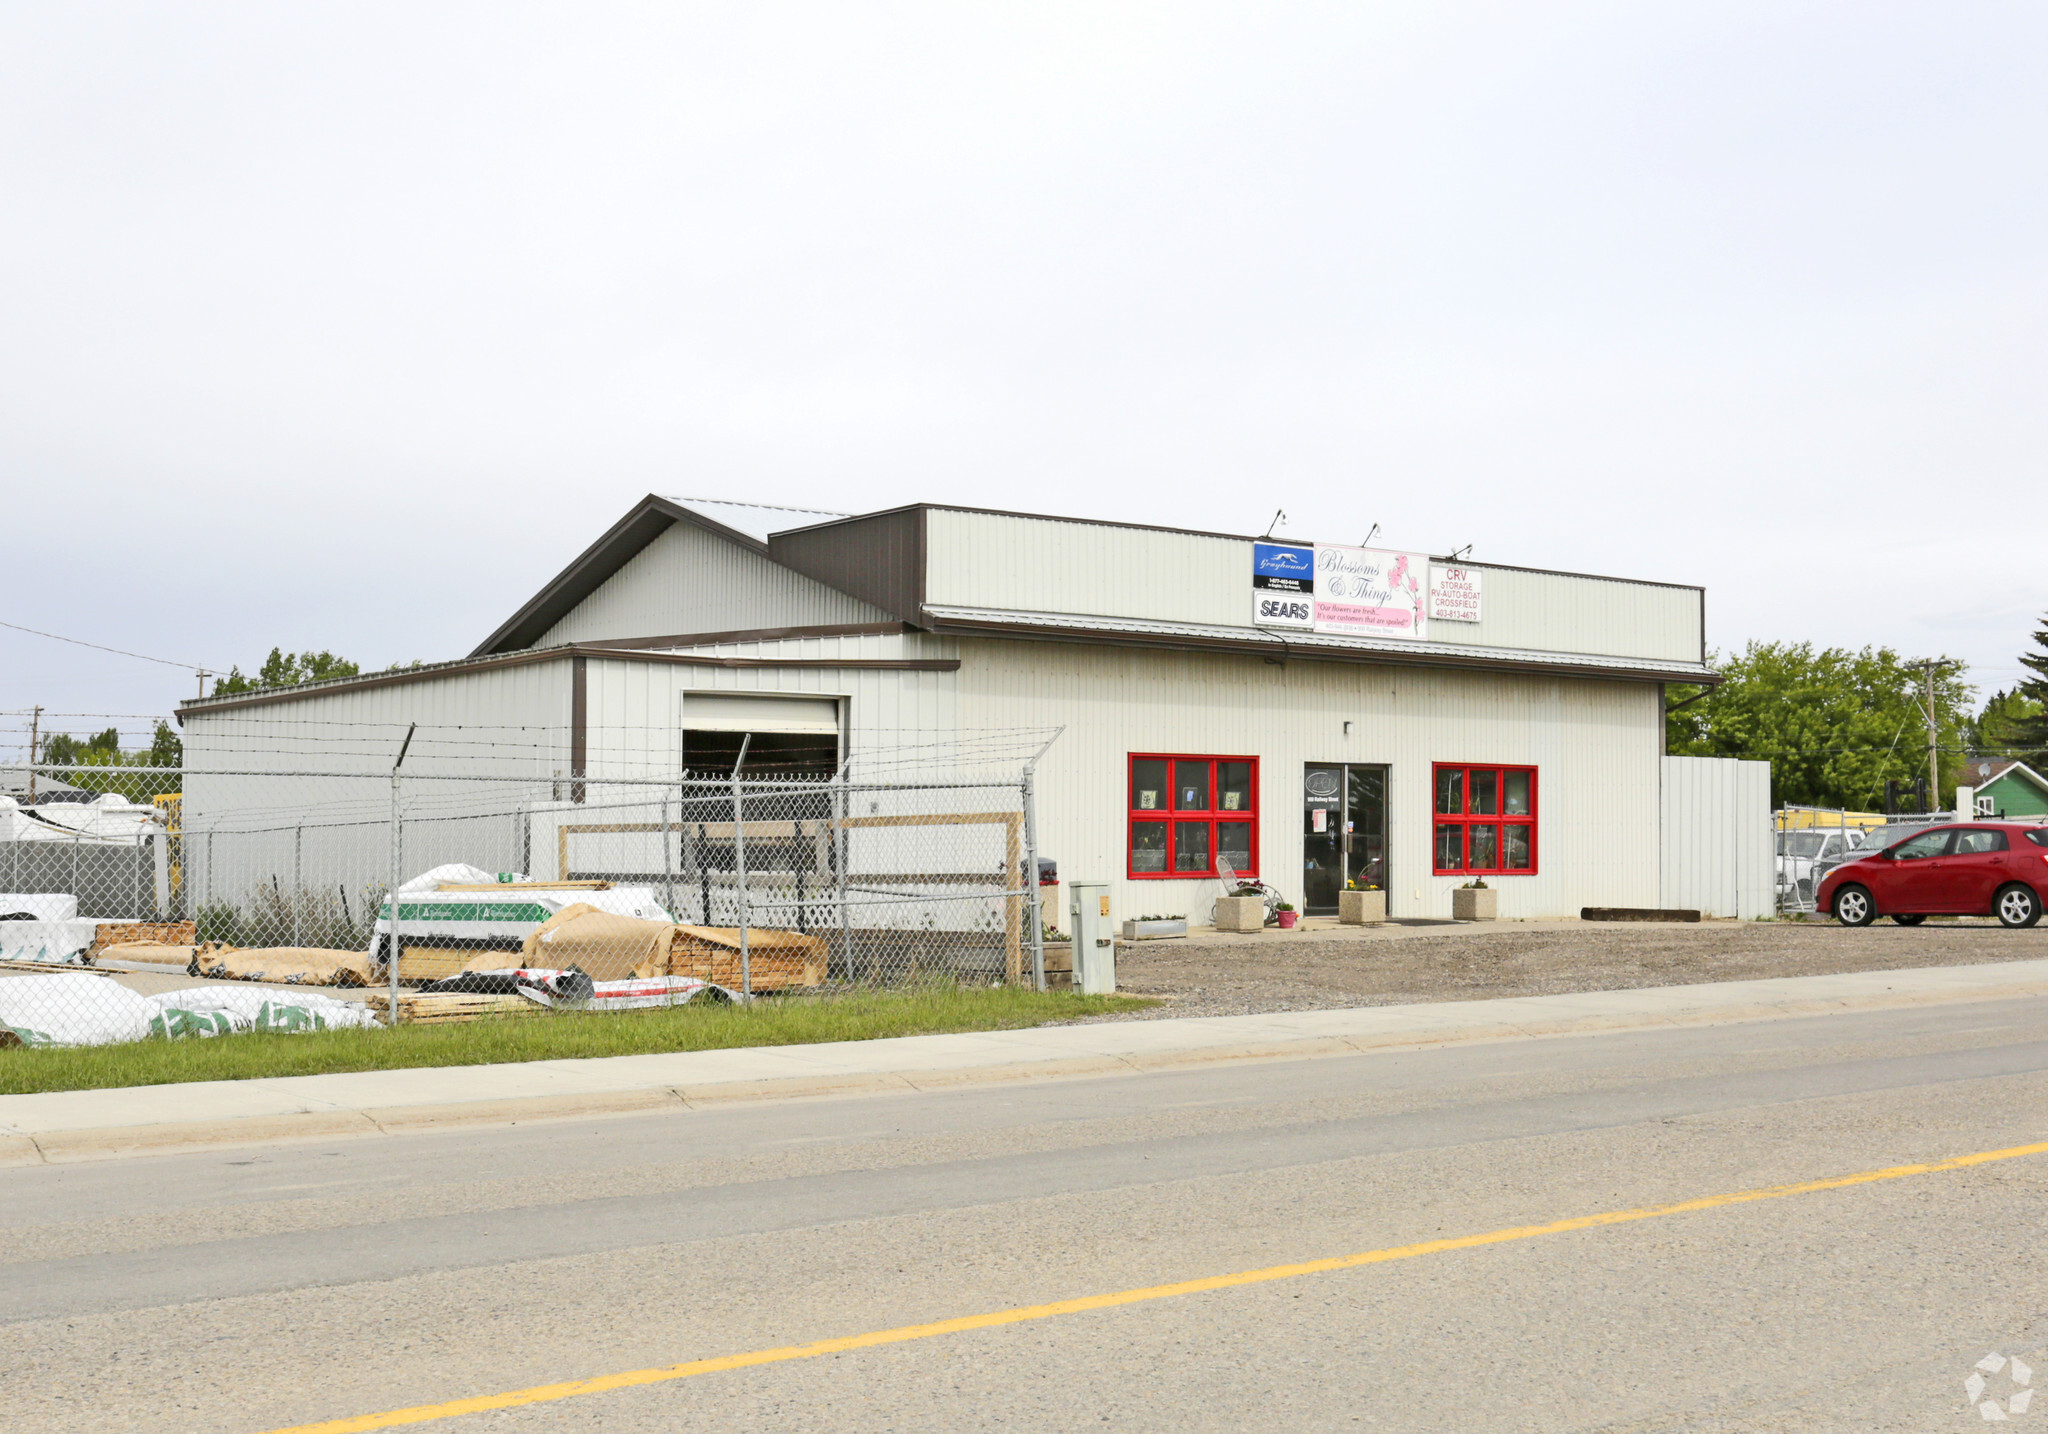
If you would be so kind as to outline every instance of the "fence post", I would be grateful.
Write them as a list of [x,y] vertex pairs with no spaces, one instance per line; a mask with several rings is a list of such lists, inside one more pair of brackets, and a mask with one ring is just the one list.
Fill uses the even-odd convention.
[[1027,895],[1027,918],[1030,933],[1033,987],[1040,993],[1046,990],[1042,915],[1038,865],[1038,850],[1035,811],[1035,776],[1033,764],[1027,763],[1021,776],[1021,791],[1024,821],[1024,877]]
[[732,771],[733,827],[740,942],[741,976],[743,994],[751,998],[748,885],[745,846],[743,796],[741,770],[751,737],[749,733],[743,735],[740,750]]
[[391,779],[390,851],[391,867],[388,899],[390,912],[387,951],[388,1022],[394,1028],[400,1022],[400,984],[399,971],[401,955],[399,888],[402,882],[401,778],[395,765]]
[[674,864],[671,849],[670,798],[665,792],[662,801],[662,832],[664,879],[664,906],[673,920],[675,914],[674,885]]
[[302,894],[304,890],[303,879],[303,820],[295,828],[294,872],[295,888],[291,911],[292,944],[296,947],[303,946],[301,923]]
[[851,815],[850,778],[842,762],[838,792],[835,801],[837,819],[833,836],[833,859],[838,890],[838,902],[845,978],[850,983],[856,979],[853,942],[851,932],[849,866],[851,854],[850,831],[847,825]]
[[390,857],[391,861],[389,941],[387,970],[388,976],[389,1021],[393,1029],[400,1021],[400,967],[402,952],[399,887],[402,883],[401,767],[417,724],[412,723],[392,769]]

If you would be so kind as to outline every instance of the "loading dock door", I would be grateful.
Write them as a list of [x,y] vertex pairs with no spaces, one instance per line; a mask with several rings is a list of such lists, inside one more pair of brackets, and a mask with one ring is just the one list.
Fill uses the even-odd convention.
[[786,776],[822,778],[832,776],[841,761],[839,699],[724,693],[688,693],[682,702],[683,765],[695,775],[730,775],[744,738],[748,738],[744,774],[765,779]]

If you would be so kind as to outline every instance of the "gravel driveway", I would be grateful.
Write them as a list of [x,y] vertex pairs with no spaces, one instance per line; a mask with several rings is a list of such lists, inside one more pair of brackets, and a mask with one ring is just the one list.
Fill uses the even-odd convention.
[[1886,925],[1860,929],[1800,922],[1617,924],[1577,923],[1434,927],[1376,936],[1311,931],[1121,945],[1116,957],[1120,992],[1170,998],[1149,1011],[1121,1019],[1221,1015],[1547,994],[1745,979],[2048,958],[2048,925],[2018,932],[1984,924],[1930,924],[1913,930]]

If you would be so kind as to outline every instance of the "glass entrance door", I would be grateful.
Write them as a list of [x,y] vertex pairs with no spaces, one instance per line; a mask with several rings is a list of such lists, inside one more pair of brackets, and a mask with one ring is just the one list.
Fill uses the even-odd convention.
[[1348,880],[1387,888],[1386,813],[1387,766],[1380,764],[1313,764],[1306,764],[1303,789],[1304,829],[1303,910],[1313,914],[1335,914],[1339,892]]

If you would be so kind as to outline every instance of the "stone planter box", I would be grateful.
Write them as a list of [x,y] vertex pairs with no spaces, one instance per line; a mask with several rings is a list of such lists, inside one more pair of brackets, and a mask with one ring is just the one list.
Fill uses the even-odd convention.
[[1363,925],[1384,923],[1386,916],[1386,893],[1382,890],[1344,890],[1339,893],[1339,924]]
[[1189,922],[1184,918],[1158,920],[1127,920],[1122,923],[1123,939],[1132,941],[1187,936]]
[[1463,921],[1489,921],[1497,919],[1498,891],[1493,888],[1480,889],[1461,887],[1452,890],[1452,919]]
[[[1048,941],[1044,946],[1044,965],[1047,990],[1070,990],[1073,985],[1073,948],[1071,942],[1054,943]],[[1029,953],[1027,949],[1026,956],[1026,981],[1029,985]]]
[[1263,897],[1223,897],[1216,901],[1215,916],[1216,930],[1227,932],[1258,932],[1263,930],[1265,922],[1265,909]]

